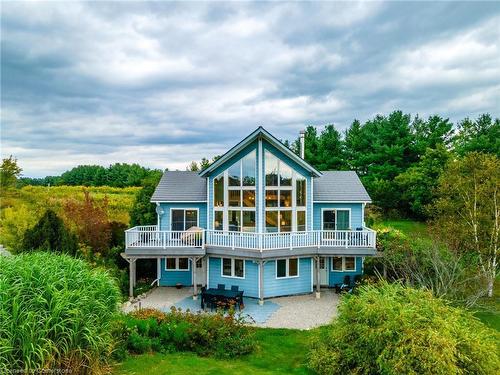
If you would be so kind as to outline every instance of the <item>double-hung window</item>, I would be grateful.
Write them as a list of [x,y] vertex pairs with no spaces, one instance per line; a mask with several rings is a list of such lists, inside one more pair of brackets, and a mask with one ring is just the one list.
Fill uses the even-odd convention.
[[298,258],[288,258],[286,259],[280,259],[276,260],[276,278],[284,278],[299,277],[299,263]]
[[165,270],[170,271],[185,271],[189,270],[189,259],[184,257],[178,257],[180,258],[172,257],[168,257],[166,258],[165,259]]
[[354,257],[332,257],[332,271],[344,272],[349,271],[356,271],[356,258]]
[[245,262],[243,259],[229,258],[221,258],[221,268],[222,276],[226,277],[241,278],[245,278]]

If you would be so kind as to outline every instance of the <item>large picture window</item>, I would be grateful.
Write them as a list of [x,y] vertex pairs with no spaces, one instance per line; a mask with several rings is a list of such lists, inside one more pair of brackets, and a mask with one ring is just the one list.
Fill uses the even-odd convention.
[[255,189],[256,179],[256,151],[254,150],[232,165],[224,172],[213,180],[214,188],[214,210],[213,223],[214,229],[241,232],[252,232],[256,230],[256,217],[255,213],[256,199],[256,193]]
[[306,197],[307,193],[306,184],[306,178],[292,168],[274,155],[270,151],[266,150],[264,155],[265,161],[265,180],[266,184],[265,191],[265,228],[266,232],[277,232],[306,231]]

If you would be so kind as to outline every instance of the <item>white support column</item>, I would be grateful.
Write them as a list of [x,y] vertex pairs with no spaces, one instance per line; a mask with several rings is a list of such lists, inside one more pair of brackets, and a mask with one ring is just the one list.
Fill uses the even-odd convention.
[[192,273],[193,287],[193,300],[197,300],[198,292],[197,294],[197,289],[196,270],[196,265],[197,259],[196,257],[192,257],[191,260]]
[[315,256],[316,264],[316,292],[315,294],[317,299],[319,299],[321,295],[320,290],[321,283],[320,270],[320,258],[318,255],[316,258]]
[[264,261],[260,260],[259,263],[259,305],[263,305],[264,303]]
[[133,286],[136,287],[137,285],[137,274],[136,276],[137,269],[137,260],[138,259],[134,260],[133,269]]
[[135,284],[133,283],[135,283],[134,278],[135,280],[135,265],[136,259],[131,258],[126,260],[129,262],[129,297],[132,298],[133,298],[133,292]]

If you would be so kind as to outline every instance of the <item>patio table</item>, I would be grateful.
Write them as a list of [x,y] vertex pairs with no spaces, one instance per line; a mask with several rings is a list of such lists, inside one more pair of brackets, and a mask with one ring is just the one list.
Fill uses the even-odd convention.
[[241,306],[243,298],[242,297],[244,292],[240,291],[236,291],[224,289],[209,288],[202,292],[201,304],[201,308],[204,309],[205,305],[205,300],[207,296],[221,300],[226,301],[233,300],[237,301]]

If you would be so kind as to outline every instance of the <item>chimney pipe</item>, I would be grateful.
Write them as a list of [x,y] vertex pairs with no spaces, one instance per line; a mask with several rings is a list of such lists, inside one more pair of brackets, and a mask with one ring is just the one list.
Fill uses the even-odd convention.
[[300,156],[303,160],[305,156],[305,132],[306,131],[302,130],[300,132]]

